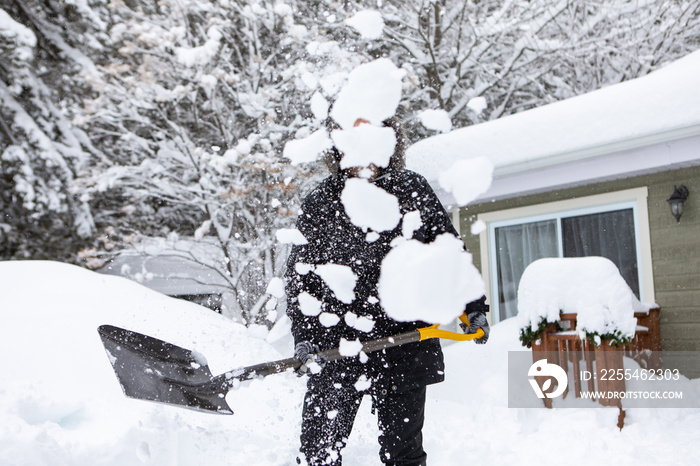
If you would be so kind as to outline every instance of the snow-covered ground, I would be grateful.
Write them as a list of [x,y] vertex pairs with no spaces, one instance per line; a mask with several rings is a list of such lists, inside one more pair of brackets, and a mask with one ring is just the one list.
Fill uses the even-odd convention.
[[[200,306],[165,297],[126,279],[93,273],[73,266],[51,262],[0,262],[0,355],[0,465],[208,465],[293,465],[296,452],[304,380],[291,374],[274,375],[229,393],[227,400],[235,412],[234,416],[220,416],[124,398],[96,331],[99,324],[123,326],[204,353],[213,372],[289,356],[292,352],[290,339],[278,341],[274,346],[242,327]],[[583,461],[620,465],[697,464],[695,443],[700,435],[700,409],[628,409],[623,431],[616,428],[617,409],[515,409],[507,407],[507,351],[521,350],[514,318],[494,326],[488,345],[461,343],[445,345],[446,382],[429,387],[424,437],[431,465],[487,464],[491,465],[574,464]],[[378,465],[377,426],[366,401],[362,406],[344,456],[346,465]]]

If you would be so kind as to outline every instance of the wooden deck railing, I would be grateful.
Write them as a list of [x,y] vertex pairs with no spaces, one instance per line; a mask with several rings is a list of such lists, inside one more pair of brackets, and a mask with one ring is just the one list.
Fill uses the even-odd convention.
[[[624,369],[623,356],[631,357],[644,368],[661,369],[660,350],[659,307],[651,309],[648,313],[634,313],[637,320],[637,330],[630,344],[620,347],[611,346],[609,340],[604,340],[597,347],[587,340],[581,340],[576,329],[577,314],[562,314],[560,324],[562,331],[557,331],[555,324],[551,324],[543,333],[538,342],[533,343],[533,362],[545,358],[550,363],[558,364],[568,373],[569,365],[572,364],[574,380],[573,389],[576,397],[580,397],[581,392],[585,390],[592,393],[596,391],[625,392],[625,381],[603,376],[613,370]],[[614,399],[600,398],[599,403],[605,406],[621,406],[620,398]],[[586,380],[582,380],[581,375],[582,370],[595,375]],[[552,399],[544,398],[545,406],[551,408]],[[568,387],[562,396],[567,397],[570,387]]]

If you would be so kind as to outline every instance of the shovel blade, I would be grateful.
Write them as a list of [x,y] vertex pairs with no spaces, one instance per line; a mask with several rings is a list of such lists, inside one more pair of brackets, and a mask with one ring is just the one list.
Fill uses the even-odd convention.
[[[224,414],[234,414],[224,398],[229,389],[217,383],[203,357],[197,353],[152,337],[128,330],[108,325],[99,326],[98,331],[112,366],[125,395],[132,398],[181,406],[196,410]],[[201,390],[204,385],[207,389]]]

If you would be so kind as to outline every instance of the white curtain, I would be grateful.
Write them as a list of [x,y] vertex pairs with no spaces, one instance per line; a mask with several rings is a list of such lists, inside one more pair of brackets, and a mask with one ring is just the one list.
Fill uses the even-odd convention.
[[500,320],[517,315],[517,291],[520,279],[526,267],[535,260],[542,258],[559,256],[558,246],[557,225],[556,219],[536,222],[496,228],[495,232],[498,278]]
[[622,210],[567,218],[562,218],[563,252],[565,257],[601,256],[610,259],[618,268],[621,274],[634,293],[639,299],[639,284],[633,209]]

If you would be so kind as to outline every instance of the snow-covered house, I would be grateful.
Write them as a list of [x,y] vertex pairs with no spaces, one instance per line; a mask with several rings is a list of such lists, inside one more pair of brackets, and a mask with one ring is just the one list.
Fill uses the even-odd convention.
[[[545,106],[422,140],[408,150],[408,167],[425,175],[448,206],[456,203],[440,188],[437,178],[457,160],[478,157],[490,158],[495,167],[491,188],[467,206],[453,208],[453,215],[477,267],[482,271],[495,322],[517,314],[517,290],[520,277],[527,264],[544,257],[605,256],[612,260],[636,295],[644,302],[660,305],[662,350],[700,350],[700,147],[700,50],[646,76]],[[679,185],[686,186],[690,194],[679,222],[672,215],[667,200]]]

